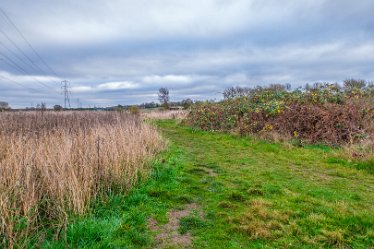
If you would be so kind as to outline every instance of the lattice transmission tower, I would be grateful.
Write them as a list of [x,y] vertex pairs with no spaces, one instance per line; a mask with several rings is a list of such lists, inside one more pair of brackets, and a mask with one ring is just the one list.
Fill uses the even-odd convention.
[[70,101],[70,97],[69,99],[70,94],[69,87],[70,87],[70,83],[66,80],[62,80],[64,81],[61,81],[61,85],[62,93],[64,96],[64,108],[66,109],[67,107],[71,108]]

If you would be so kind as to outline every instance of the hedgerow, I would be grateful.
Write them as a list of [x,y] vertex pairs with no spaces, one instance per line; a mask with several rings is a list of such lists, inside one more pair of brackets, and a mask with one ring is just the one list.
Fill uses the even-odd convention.
[[268,87],[244,88],[229,88],[224,92],[225,100],[218,102],[205,102],[194,105],[188,115],[187,122],[193,127],[206,130],[237,132],[244,135],[275,132],[281,135],[311,143],[341,144],[348,143],[354,143],[373,134],[374,100],[374,85],[361,80],[345,80],[343,88],[336,83],[317,83],[313,87],[308,86],[291,91],[288,87],[280,85],[272,85]]

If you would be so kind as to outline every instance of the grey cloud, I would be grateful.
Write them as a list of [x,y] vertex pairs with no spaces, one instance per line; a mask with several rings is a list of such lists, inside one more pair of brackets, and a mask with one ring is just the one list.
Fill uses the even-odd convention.
[[[374,2],[370,0],[351,1],[345,0],[321,0],[311,1],[289,0],[285,1],[269,0],[247,0],[229,1],[215,0],[199,1],[195,0],[187,1],[164,0],[114,1],[95,0],[91,1],[50,1],[38,0],[30,2],[4,0],[1,5],[36,49],[58,74],[57,78],[43,65],[1,15],[0,29],[7,33],[48,75],[42,75],[23,62],[19,62],[29,73],[22,73],[0,61],[0,74],[21,83],[24,87],[17,86],[10,81],[0,77],[0,100],[5,100],[15,107],[27,106],[44,100],[49,105],[61,103],[62,99],[58,82],[63,79],[71,81],[72,99],[78,98],[86,105],[109,105],[139,103],[143,101],[157,101],[157,89],[162,86],[168,86],[175,100],[191,96],[197,99],[218,98],[224,88],[233,85],[255,86],[259,84],[280,83],[290,83],[296,86],[315,81],[341,81],[348,77],[356,77],[374,80],[374,74],[371,68],[374,62],[374,18],[371,13],[374,8]],[[40,81],[51,86],[53,92],[34,81]],[[0,41],[11,48],[8,41],[0,33]],[[8,51],[0,46],[0,52],[12,57]]]

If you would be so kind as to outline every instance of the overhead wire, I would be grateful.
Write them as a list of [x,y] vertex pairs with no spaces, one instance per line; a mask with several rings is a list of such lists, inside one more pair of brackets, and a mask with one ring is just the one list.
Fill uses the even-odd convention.
[[1,41],[0,40],[0,45],[4,48],[15,57],[17,58],[19,62],[23,63],[28,66],[30,65],[28,64],[26,64],[25,60],[24,60],[15,52],[7,46]]
[[38,70],[42,73],[41,74],[47,75],[47,73],[36,64],[21,48],[7,35],[4,31],[0,29],[0,33],[4,35],[9,42],[27,59],[31,64],[33,68],[37,73],[39,73]]
[[[27,73],[22,67],[21,67],[12,59],[2,52],[0,50],[0,55],[3,57],[2,60],[3,61],[9,65],[9,66],[14,68],[18,71],[22,73],[28,74]],[[4,60],[5,59],[7,60]]]
[[[13,60],[5,54],[0,51],[0,55],[2,55],[4,59],[1,61],[3,61],[9,66],[15,69],[21,73],[23,74],[30,75],[24,68],[20,66]],[[30,78],[37,83],[51,90],[56,90],[50,86],[46,84],[34,77]]]
[[23,84],[13,79],[7,77],[3,75],[0,75],[0,78],[2,78],[6,80],[10,81],[19,86],[28,90],[34,91],[37,92],[40,90],[24,86]]
[[0,11],[7,20],[14,28],[27,44],[31,49],[33,52],[40,60],[55,76],[59,78],[58,74],[55,71],[42,57],[31,44],[26,38],[20,30],[16,25],[6,13],[0,6]]
[[[41,81],[31,73],[23,67],[19,65],[16,61],[11,58],[11,55],[18,59],[22,63],[27,66],[25,68],[31,69],[37,73],[47,77],[51,75],[44,70],[26,53],[23,50],[4,30],[0,29],[0,32],[6,39],[16,50],[16,52],[11,49],[7,45],[0,41],[0,45],[6,49],[9,53],[6,54],[0,51],[0,55],[2,55],[3,59],[0,59],[9,66],[22,74],[25,74],[30,77],[30,79],[36,82],[46,88],[56,91],[57,90]],[[52,74],[58,78],[60,78],[56,72],[43,58],[36,50],[27,39],[27,38],[2,8],[0,6],[0,13],[5,18],[8,25],[12,27],[19,35],[28,46],[36,57],[40,60],[46,69],[48,69]],[[22,87],[27,88],[18,82],[14,80],[1,75],[0,77],[4,78]],[[60,85],[60,83],[53,80],[50,81],[54,82]],[[22,59],[23,56],[26,60]],[[17,52],[20,54],[21,56],[18,55]],[[28,88],[34,90],[36,89]]]
[[[17,49],[17,51],[25,57],[30,64],[26,64],[26,61],[24,60],[2,42],[0,42],[1,45],[20,61],[22,62],[30,68],[31,68],[38,74],[47,76],[49,75],[28,56],[16,43],[6,32],[0,29],[0,33]],[[37,56],[41,58],[42,62],[46,64],[46,63],[41,57],[27,40],[26,38],[2,8],[0,8],[0,11],[7,20],[10,25],[15,29]],[[2,60],[10,66],[20,72],[31,76],[32,75],[29,71],[25,69],[5,54],[0,52],[0,54],[7,60]],[[44,87],[55,90],[55,89],[41,81],[36,78],[33,80]],[[52,68],[52,73],[58,76]],[[49,64],[47,67],[50,68]],[[60,83],[54,82],[58,84]]]

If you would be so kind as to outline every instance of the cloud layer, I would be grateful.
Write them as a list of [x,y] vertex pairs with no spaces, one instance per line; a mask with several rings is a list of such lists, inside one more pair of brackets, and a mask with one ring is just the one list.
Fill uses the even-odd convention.
[[[374,80],[374,74],[371,68],[374,62],[374,18],[371,12],[374,8],[374,1],[362,0],[354,3],[346,0],[327,0],[305,1],[248,0],[226,1],[221,0],[189,1],[170,0],[106,1],[102,0],[84,1],[38,1],[26,2],[5,0],[1,6],[48,65],[42,62],[4,16],[0,16],[0,92],[0,100],[8,101],[14,107],[31,106],[43,101],[50,105],[63,103],[59,83],[62,79],[70,80],[72,99],[77,99],[86,106],[100,105],[133,104],[145,101],[157,101],[157,89],[163,85],[170,89],[171,99],[178,100],[183,98],[206,99],[218,98],[225,87],[233,85],[253,86],[272,83],[290,83],[295,86],[318,81],[341,81],[349,77],[354,77]],[[26,54],[30,60],[24,57],[20,50]],[[12,41],[20,48],[13,46]]]

